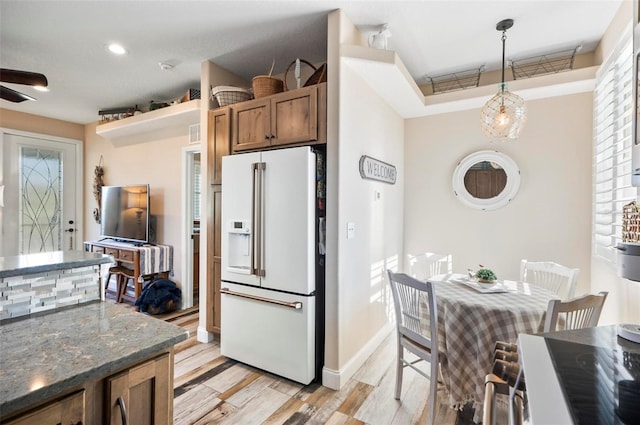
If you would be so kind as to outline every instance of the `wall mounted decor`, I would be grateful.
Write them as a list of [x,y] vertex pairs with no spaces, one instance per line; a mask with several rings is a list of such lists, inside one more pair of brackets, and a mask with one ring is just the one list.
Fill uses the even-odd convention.
[[360,157],[359,166],[359,171],[362,178],[379,181],[390,184],[395,184],[397,173],[395,166],[364,155]]
[[94,209],[93,214],[94,219],[99,225],[101,222],[101,204],[102,186],[104,186],[103,175],[104,177],[104,169],[102,165],[103,159],[102,154],[100,157],[99,164],[95,167],[94,172],[93,193],[97,203],[98,207]]
[[455,169],[452,180],[454,195],[465,205],[476,209],[491,210],[503,207],[513,199],[519,190],[520,180],[520,172],[517,165],[510,157],[503,153],[491,150],[485,150],[472,153],[460,161]]

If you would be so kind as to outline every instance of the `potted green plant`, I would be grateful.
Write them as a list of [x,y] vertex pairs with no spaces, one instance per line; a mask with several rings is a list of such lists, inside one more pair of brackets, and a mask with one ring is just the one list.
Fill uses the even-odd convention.
[[491,270],[487,268],[481,268],[476,271],[475,276],[478,280],[479,282],[486,283],[493,283],[497,278],[496,274]]

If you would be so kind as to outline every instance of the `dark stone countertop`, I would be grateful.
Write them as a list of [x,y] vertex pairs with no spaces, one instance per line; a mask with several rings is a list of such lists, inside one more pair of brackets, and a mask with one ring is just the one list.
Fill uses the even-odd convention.
[[113,258],[109,255],[79,251],[55,251],[6,257],[0,257],[0,278],[25,275],[50,271],[68,269],[88,266],[113,262]]
[[105,378],[120,369],[134,365],[186,339],[189,333],[182,328],[124,306],[107,301],[84,304],[79,306],[0,325],[0,418],[9,416],[13,413],[79,386],[88,380]]

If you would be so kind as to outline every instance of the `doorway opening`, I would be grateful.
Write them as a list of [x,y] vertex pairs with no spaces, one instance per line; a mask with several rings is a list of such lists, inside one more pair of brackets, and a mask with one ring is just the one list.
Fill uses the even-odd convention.
[[182,259],[182,270],[184,270],[183,295],[183,308],[189,308],[198,304],[200,283],[199,275],[200,259],[200,231],[201,209],[201,177],[200,146],[190,146],[183,149],[183,206],[182,210],[183,224],[183,239],[182,243],[184,255]]

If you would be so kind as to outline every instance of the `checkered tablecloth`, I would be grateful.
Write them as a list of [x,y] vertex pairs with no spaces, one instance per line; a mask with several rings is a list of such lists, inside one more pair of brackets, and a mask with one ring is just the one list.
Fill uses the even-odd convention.
[[543,331],[545,313],[550,300],[559,297],[543,289],[523,282],[505,281],[505,285],[514,292],[496,293],[481,293],[463,284],[450,281],[465,275],[445,275],[428,279],[434,283],[438,310],[438,332],[441,368],[451,407],[460,409],[469,401],[473,402],[476,413],[474,420],[482,417],[482,409],[484,397],[484,378],[492,369],[494,344],[498,340],[516,343],[518,334],[523,333],[533,334]]

